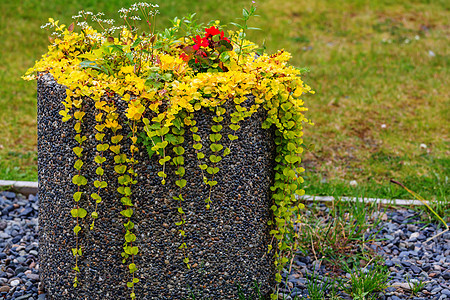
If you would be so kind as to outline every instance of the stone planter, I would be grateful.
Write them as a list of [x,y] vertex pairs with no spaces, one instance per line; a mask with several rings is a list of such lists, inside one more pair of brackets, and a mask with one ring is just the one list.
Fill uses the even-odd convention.
[[[136,235],[140,251],[135,260],[139,270],[137,276],[141,280],[136,286],[137,299],[190,299],[191,292],[199,299],[237,299],[239,285],[246,296],[253,292],[255,281],[259,284],[263,296],[271,292],[275,272],[272,256],[267,254],[267,247],[271,239],[267,222],[271,218],[269,188],[272,183],[274,151],[273,133],[260,128],[266,112],[262,109],[242,124],[238,133],[239,139],[233,143],[232,153],[223,159],[214,192],[210,210],[205,210],[205,200],[209,190],[203,185],[190,134],[185,135],[185,161],[187,186],[183,190],[184,201],[186,241],[192,269],[187,269],[182,260],[183,256],[178,247],[181,240],[174,223],[180,219],[177,210],[178,203],[171,197],[176,191],[174,171],[169,168],[167,184],[163,186],[156,174],[160,167],[155,159],[150,160],[145,151],[140,151],[136,170],[139,175],[137,184],[133,186],[133,200],[137,203],[133,220],[136,225]],[[62,108],[61,100],[65,98],[65,88],[55,82],[51,75],[45,74],[38,79],[38,164],[40,211],[40,264],[41,278],[49,299],[127,299],[129,294],[126,282],[129,275],[120,255],[123,242],[123,217],[118,213],[123,209],[116,191],[117,181],[113,168],[113,155],[106,155],[105,172],[108,187],[103,194],[103,201],[99,208],[99,218],[93,231],[89,230],[90,218],[84,219],[80,239],[84,252],[79,262],[81,272],[78,277],[80,284],[77,288],[72,287],[74,258],[70,250],[76,244],[73,232],[74,221],[69,212],[75,206],[72,197],[77,188],[70,180],[75,173],[73,166],[75,159],[72,149],[75,145],[73,125],[70,121],[63,124],[58,113]],[[84,120],[83,134],[87,136],[83,160],[86,166],[82,174],[88,178],[87,194],[94,192],[95,168],[93,161],[95,154],[94,124],[93,114],[88,105],[85,110],[87,114]],[[207,140],[211,121],[211,113],[196,114],[201,137]],[[85,197],[80,202],[90,213],[93,209],[92,199]],[[119,111],[125,109],[125,105],[119,106]],[[125,125],[121,134],[126,135]],[[224,136],[230,133],[224,130]]]

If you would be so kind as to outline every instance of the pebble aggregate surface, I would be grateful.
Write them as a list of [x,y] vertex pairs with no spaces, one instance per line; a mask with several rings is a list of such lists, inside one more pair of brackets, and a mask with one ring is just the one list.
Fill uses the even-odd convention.
[[[401,210],[387,210],[385,219],[380,225],[380,230],[377,237],[385,240],[369,245],[385,258],[385,265],[390,269],[389,286],[377,299],[391,300],[406,299],[430,299],[437,300],[450,299],[450,236],[448,232],[427,243],[424,242],[442,230],[437,228],[436,224],[423,223],[420,219],[420,213],[402,208]],[[41,300],[46,299],[46,293],[40,285],[38,253],[39,249],[38,232],[38,212],[39,200],[37,196],[31,195],[27,197],[11,192],[1,191],[0,199],[0,299],[37,299]],[[303,299],[308,296],[307,285],[311,274],[316,270],[318,280],[326,281],[329,270],[323,265],[318,264],[312,256],[305,256],[297,255],[293,267],[284,290],[287,299]],[[412,297],[409,282],[424,282],[423,290]]]
[[[179,202],[171,198],[181,193],[175,182],[178,178],[175,166],[166,162],[165,171],[168,175],[165,186],[156,174],[163,169],[155,155],[151,160],[144,149],[135,155],[139,163],[134,166],[137,183],[132,186],[134,209],[132,219],[140,253],[134,257],[140,282],[135,287],[139,299],[182,299],[192,293],[198,298],[233,299],[238,292],[238,284],[245,295],[253,291],[255,281],[259,282],[262,294],[268,294],[275,276],[273,258],[266,254],[271,239],[267,223],[270,217],[271,200],[269,194],[272,178],[275,147],[273,133],[260,127],[267,114],[262,107],[249,118],[239,123],[241,127],[236,134],[239,138],[233,142],[230,154],[223,157],[216,176],[218,184],[213,188],[211,208],[207,210],[205,202],[210,192],[203,180],[189,128],[184,135],[184,163],[187,183],[181,192],[185,201],[181,203],[186,219],[183,229],[187,234],[184,241],[175,224],[180,221]],[[72,150],[76,145],[73,119],[63,123],[59,112],[63,107],[61,101],[66,98],[65,89],[47,73],[38,78],[38,157],[40,249],[40,276],[48,297],[52,299],[127,299],[132,291],[125,284],[131,277],[122,259],[125,218],[119,213],[123,209],[117,189],[118,185],[113,152],[105,150],[102,180],[107,181],[107,188],[100,190],[99,217],[96,221],[94,230],[89,230],[90,216],[81,220],[80,243],[84,253],[78,263],[81,271],[78,275],[79,286],[74,289],[73,284],[75,260],[70,249],[75,245],[74,220],[68,212],[74,207],[73,194],[77,189],[73,182],[75,156]],[[94,101],[84,97],[82,134],[88,137],[84,143],[82,175],[87,178],[87,185],[82,188],[84,194],[79,203],[90,215],[96,203],[88,196],[99,191],[94,186],[97,165],[94,161],[97,143],[95,139],[96,111]],[[205,155],[204,163],[213,153],[209,145],[214,113],[204,108],[194,114]],[[119,98],[105,96],[104,100],[115,104],[119,124],[127,124],[125,114],[127,103]],[[234,133],[229,127],[230,113],[236,109],[227,102],[223,105],[228,111],[222,122],[223,146],[229,146],[228,134]],[[119,133],[125,137],[120,143],[123,151],[130,157],[130,127],[124,125]],[[190,269],[183,263],[184,251],[178,248],[186,241]],[[249,96],[241,105],[247,107],[254,102]],[[111,141],[111,130],[105,130],[105,141]],[[171,147],[166,148],[166,154],[175,157]]]

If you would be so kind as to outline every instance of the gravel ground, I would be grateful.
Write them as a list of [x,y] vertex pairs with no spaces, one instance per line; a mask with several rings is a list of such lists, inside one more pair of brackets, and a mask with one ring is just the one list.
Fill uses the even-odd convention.
[[[426,224],[420,221],[420,214],[411,210],[403,209],[399,210],[387,210],[382,216],[382,227],[377,237],[384,240],[370,245],[374,250],[385,258],[385,263],[391,272],[389,286],[384,293],[380,294],[379,299],[391,300],[406,299],[450,299],[450,233],[446,233],[426,244],[425,241],[441,231],[435,224]],[[39,288],[38,233],[38,198],[32,194],[28,197],[10,192],[0,192],[0,299],[46,299],[46,293]],[[300,298],[307,297],[307,283],[310,275],[316,269],[318,280],[326,280],[329,270],[309,256],[299,256],[294,259],[294,264],[285,289],[288,298],[296,296]],[[423,290],[415,296],[411,296],[408,280],[412,282],[417,281],[425,282]]]

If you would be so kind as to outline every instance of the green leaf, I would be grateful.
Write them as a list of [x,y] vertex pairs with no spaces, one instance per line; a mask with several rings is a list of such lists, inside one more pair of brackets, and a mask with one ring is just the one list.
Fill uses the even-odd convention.
[[222,157],[221,156],[211,155],[209,158],[211,162],[216,163],[220,162],[222,159]]
[[[122,185],[127,185],[132,181],[131,177],[127,174],[124,174],[126,175],[120,176],[118,178],[118,183]],[[94,184],[95,186],[95,183]]]
[[78,216],[79,218],[83,218],[86,217],[87,213],[87,211],[85,209],[81,208],[79,208],[78,211]]
[[83,149],[84,148],[79,147],[75,147],[74,146],[73,151],[78,157],[81,157]]
[[82,136],[82,138],[80,134],[78,134],[75,136],[75,140],[80,144],[86,140],[87,140],[87,137],[86,136]]
[[210,145],[210,149],[214,152],[217,152],[223,149],[223,145],[219,144],[216,144],[214,143]]
[[96,174],[100,176],[102,176],[104,173],[104,171],[102,167],[97,167],[96,170]]
[[193,134],[193,140],[197,142],[201,141],[201,137],[199,135],[195,134]]
[[115,155],[114,158],[115,163],[118,164],[125,163],[127,158],[126,159],[126,154],[118,154],[120,155]]
[[240,125],[235,124],[231,124],[230,126],[229,124],[229,128],[233,130],[234,131],[238,131],[236,130],[240,129]]
[[221,140],[222,136],[222,135],[218,133],[216,134],[211,134],[210,137],[211,142],[216,142]]
[[130,221],[128,221],[128,222],[124,224],[124,227],[128,230],[132,230],[134,227],[134,223]]
[[73,257],[74,256],[78,256],[78,250],[76,248],[72,248]]
[[197,159],[200,160],[204,158],[205,157],[204,153],[200,152],[198,152],[197,155]]
[[72,182],[75,184],[79,186],[84,185],[88,184],[87,183],[87,179],[84,176],[80,175],[75,175],[74,177],[73,175]]
[[95,139],[99,141],[102,141],[105,135],[104,133],[98,133],[96,134],[95,135]]
[[136,236],[134,234],[127,232],[125,235],[125,240],[130,243],[130,242],[134,242],[136,240]]
[[181,146],[176,146],[178,147],[174,147],[173,150],[177,155],[181,155],[185,153],[185,149]]
[[133,206],[131,199],[128,197],[122,197],[121,199],[121,203],[126,206]]
[[92,198],[95,200],[101,200],[101,197],[96,193],[92,193],[91,195],[91,199]]
[[78,233],[81,229],[82,228],[78,225],[76,225],[73,230],[74,230],[75,235],[78,235]]
[[79,65],[80,68],[92,68],[100,71],[106,74],[109,74],[107,69],[103,66],[95,64],[97,63],[93,61],[82,61]]
[[130,208],[125,210],[124,210],[120,212],[124,217],[130,218],[132,216],[133,212],[134,211]]
[[243,7],[243,12],[242,13],[244,18],[248,18],[249,16],[249,12],[244,8]]
[[168,134],[164,136],[164,139],[168,142],[172,144],[174,144],[178,142],[177,138],[175,138],[177,137],[171,134]]
[[80,170],[83,165],[83,161],[79,159],[75,162],[74,167],[75,169]]
[[124,174],[125,173],[127,169],[126,165],[115,165],[114,169],[116,173],[120,174]]
[[97,188],[106,188],[107,186],[107,182],[105,181],[100,181],[96,180],[95,182],[94,180],[94,186]]
[[91,213],[91,217],[94,219],[98,218],[98,213],[94,211],[94,212]]
[[196,150],[200,150],[202,148],[202,144],[200,143],[196,143],[198,144],[193,144],[193,148]]
[[181,214],[185,214],[182,208],[183,207],[178,207],[178,212]]
[[201,164],[203,165],[199,165],[200,169],[205,170],[209,167],[205,164]]
[[229,133],[228,137],[230,141],[233,141],[238,139],[238,136],[230,134]]
[[133,263],[132,263],[127,267],[129,267],[130,273],[134,273],[137,269],[135,264]]
[[222,130],[223,126],[221,125],[213,125],[212,127],[211,125],[211,130],[214,132],[220,132]]
[[175,182],[177,186],[179,186],[181,188],[185,187],[187,182],[185,179],[180,179],[182,180],[178,180]]
[[104,157],[98,156],[97,155],[94,159],[97,164],[101,164],[106,161],[106,158]]
[[216,116],[218,117],[213,117],[213,121],[217,123],[218,123],[223,121],[223,117],[221,116]]
[[77,216],[78,218],[78,209],[72,209],[71,212],[72,217],[76,218]]
[[139,279],[137,278],[133,278],[133,283],[138,283],[139,281]]
[[74,201],[78,202],[81,198],[82,192],[75,192],[73,196]]
[[227,149],[226,147],[223,153],[223,156],[226,156],[230,154],[230,148],[227,147]]
[[107,150],[108,148],[109,150],[109,145],[105,143],[106,144],[100,144],[96,146],[97,151],[102,152]]
[[[115,144],[119,143],[123,138],[123,136],[121,135],[116,135],[111,137],[111,142]],[[105,150],[108,149],[107,147]]]
[[131,288],[135,285],[134,284],[133,282],[127,282],[127,287]]
[[179,167],[177,171],[175,173],[176,175],[183,176],[185,175],[185,168],[183,167]]
[[131,248],[131,254],[133,255],[137,255],[139,250],[138,251],[138,247],[134,246],[132,247]]

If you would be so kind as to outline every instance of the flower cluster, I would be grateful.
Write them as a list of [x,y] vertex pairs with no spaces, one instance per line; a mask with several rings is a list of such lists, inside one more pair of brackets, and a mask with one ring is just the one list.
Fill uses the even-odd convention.
[[184,52],[180,54],[180,58],[187,62],[196,70],[202,72],[206,71],[211,68],[214,69],[213,65],[217,65],[216,69],[220,71],[227,71],[220,63],[220,58],[221,54],[227,51],[231,51],[233,48],[230,39],[224,36],[224,32],[213,26],[210,27],[205,29],[205,33],[203,37],[197,35],[192,38],[194,45],[185,47]]

